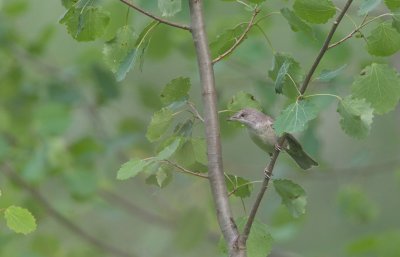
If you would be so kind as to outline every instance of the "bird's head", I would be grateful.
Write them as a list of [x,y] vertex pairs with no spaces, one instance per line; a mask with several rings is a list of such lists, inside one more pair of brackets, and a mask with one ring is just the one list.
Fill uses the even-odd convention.
[[239,111],[232,116],[227,120],[232,121],[237,121],[251,128],[256,128],[259,124],[263,124],[265,121],[269,121],[270,118],[261,112],[255,109],[250,108],[246,108]]

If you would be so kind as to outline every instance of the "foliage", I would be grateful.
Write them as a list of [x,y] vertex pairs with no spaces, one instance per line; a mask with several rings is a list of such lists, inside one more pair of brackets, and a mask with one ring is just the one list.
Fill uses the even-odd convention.
[[[0,168],[11,167],[10,173],[1,172],[0,211],[8,228],[0,232],[0,256],[117,256],[105,250],[111,245],[139,256],[195,256],[214,255],[215,238],[219,231],[209,193],[209,166],[208,143],[213,140],[206,130],[207,119],[199,99],[210,92],[200,91],[197,67],[190,31],[172,27],[167,23],[190,24],[188,3],[180,0],[128,1],[159,18],[145,17],[120,1],[67,0],[39,2],[0,0]],[[337,249],[344,248],[349,256],[395,256],[398,252],[399,232],[390,229],[399,209],[390,201],[397,196],[390,184],[394,179],[385,177],[385,173],[398,169],[398,105],[400,98],[400,77],[393,57],[400,49],[400,5],[398,0],[371,0],[355,1],[336,31],[324,56],[307,84],[305,79],[335,19],[343,8],[343,4],[332,0],[249,1],[205,1],[206,25],[212,59],[221,58],[213,66],[217,86],[220,128],[216,133],[222,137],[224,177],[234,217],[249,213],[264,175],[260,167],[265,164],[264,155],[233,138],[240,130],[225,121],[228,116],[244,108],[255,108],[275,116],[274,128],[277,135],[304,132],[304,137],[299,137],[304,148],[315,153],[321,166],[308,173],[296,174],[280,158],[268,189],[278,193],[262,202],[248,239],[248,257],[266,256],[271,250],[274,241],[305,256],[320,255],[315,245],[324,245],[324,239],[314,235],[333,225],[341,232],[332,231],[324,254],[337,254]],[[337,192],[336,205],[328,208],[317,199],[328,199]],[[361,185],[339,187],[350,177]],[[248,218],[235,221],[240,231]],[[352,240],[339,236],[350,231]],[[338,132],[336,128],[352,138],[364,140],[353,140]],[[339,212],[344,220],[334,219]],[[154,247],[154,241],[165,242]],[[306,84],[306,93],[299,91]],[[281,207],[273,205],[279,201],[280,197]],[[373,200],[380,197],[378,206]],[[379,223],[380,231],[373,230]]]

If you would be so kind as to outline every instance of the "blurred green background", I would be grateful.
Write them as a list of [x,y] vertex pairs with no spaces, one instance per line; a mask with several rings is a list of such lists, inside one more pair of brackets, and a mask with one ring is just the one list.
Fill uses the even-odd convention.
[[[146,54],[143,70],[136,68],[129,72],[125,80],[117,83],[103,61],[102,50],[104,42],[112,38],[117,28],[125,25],[128,8],[118,1],[101,1],[103,8],[111,13],[111,22],[102,40],[86,43],[73,40],[59,20],[66,10],[58,0],[0,0],[0,161],[9,165],[27,182],[41,192],[51,205],[80,228],[101,241],[137,256],[218,256],[219,231],[207,181],[175,172],[172,181],[163,188],[146,183],[146,175],[122,182],[116,180],[116,173],[121,164],[133,157],[143,158],[153,155],[156,146],[148,142],[145,135],[152,113],[161,108],[160,91],[170,80],[181,76],[190,77],[192,85],[190,95],[197,108],[202,111],[198,71],[190,33],[161,25],[157,28]],[[274,178],[289,178],[301,185],[307,193],[307,213],[299,219],[291,218],[272,189],[268,190],[257,218],[268,225],[274,238],[274,253],[278,256],[330,257],[337,256],[400,256],[400,227],[398,219],[400,212],[400,109],[375,117],[370,136],[363,140],[353,139],[341,131],[335,98],[323,97],[319,100],[324,109],[303,135],[296,135],[321,165],[308,172],[299,171],[286,155],[280,155]],[[27,190],[0,173],[0,208],[15,204],[30,209],[37,219],[38,229],[25,237],[7,230],[4,219],[0,220],[0,257],[52,257],[114,256],[88,242],[55,219]],[[221,111],[237,91],[245,91],[254,95],[268,114],[276,117],[286,102],[285,97],[275,95],[273,83],[267,76],[272,66],[273,53],[261,33],[253,28],[248,38],[229,58],[215,65],[215,74]],[[370,62],[388,62],[400,69],[400,57],[397,53],[392,59],[374,58],[368,55],[363,38],[354,38],[327,53],[317,71],[349,65],[339,77],[328,83],[311,83],[308,93],[332,93],[345,96],[355,76]],[[253,181],[261,181],[263,169],[269,158],[250,141],[244,129],[226,123],[224,115],[220,120],[225,171]],[[260,23],[276,51],[291,53],[304,70],[309,70],[330,25],[314,26],[315,38],[311,42],[307,35],[292,32],[282,15],[274,15]],[[225,30],[250,19],[251,13],[237,2],[205,1],[206,22],[210,42]],[[253,201],[254,193],[251,198],[231,198],[236,217],[245,216]],[[128,21],[139,33],[151,19],[130,10]],[[291,2],[269,0],[263,6],[263,15],[290,6]],[[350,19],[346,16],[333,40],[339,40],[353,29]],[[182,11],[171,19],[184,23],[189,23],[187,2],[183,0]],[[141,0],[134,3],[159,15],[156,1]],[[363,19],[356,14],[360,1],[355,2],[349,13],[358,23]],[[203,138],[203,127],[198,123],[194,133]],[[383,6],[374,11],[377,15],[386,11]],[[336,6],[343,6],[343,1],[335,1]],[[259,183],[254,183],[254,192],[258,190]],[[367,34],[371,27],[366,27],[363,33]]]

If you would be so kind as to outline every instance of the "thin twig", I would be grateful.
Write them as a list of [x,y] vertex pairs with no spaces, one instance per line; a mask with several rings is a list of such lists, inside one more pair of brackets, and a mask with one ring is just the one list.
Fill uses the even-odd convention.
[[[278,144],[274,152],[268,165],[264,170],[265,176],[263,183],[255,201],[251,209],[248,219],[246,223],[242,234],[238,240],[238,245],[245,246],[248,237],[253,223],[260,204],[264,196],[266,190],[273,174],[273,170],[278,157],[280,153],[279,149],[282,149],[286,139],[286,134],[278,139]],[[342,19],[353,1],[354,0],[348,0],[345,6],[342,11],[339,15],[334,22],[328,35],[320,51],[308,73],[300,91],[301,94],[304,94],[311,80],[313,74],[319,63],[326,52],[333,35]]]
[[184,173],[195,176],[202,178],[208,179],[209,177],[207,175],[191,171],[180,165],[169,160],[163,160],[162,162],[166,163],[178,169],[179,172]]
[[85,232],[82,228],[71,221],[58,211],[44,198],[40,192],[30,185],[25,181],[16,173],[11,165],[6,163],[1,166],[2,172],[11,179],[30,193],[30,196],[37,200],[43,207],[47,212],[50,215],[62,225],[81,238],[87,242],[98,248],[115,256],[128,257],[134,257],[135,255],[125,252],[110,245],[108,245],[94,237]]
[[213,67],[205,26],[203,10],[203,0],[189,0],[191,23],[191,31],[195,47],[202,90],[202,97],[204,109],[204,122],[207,146],[209,178],[212,196],[214,201],[217,219],[224,238],[228,245],[229,253],[233,256],[237,256],[238,249],[234,249],[233,245],[239,235],[232,213],[229,201],[228,194],[223,171],[222,156],[220,133],[220,129],[218,115],[217,97]]
[[304,81],[300,90],[300,93],[303,94],[307,88],[316,69],[320,62],[322,58],[325,54],[328,49],[330,41],[331,41],[334,34],[339,24],[353,1],[354,0],[348,0],[345,6],[342,11],[339,15],[334,22],[328,35],[318,55],[308,73]]
[[373,18],[367,21],[366,20],[367,16],[365,16],[363,20],[359,26],[357,27],[350,33],[346,36],[340,40],[330,45],[329,45],[328,49],[330,49],[339,45],[340,44],[353,37],[355,33],[359,32],[361,29],[370,23],[382,17],[386,16],[390,16],[393,14],[387,13],[380,15]]
[[169,21],[154,15],[147,11],[135,5],[129,1],[127,0],[118,0],[121,2],[125,4],[143,14],[155,20],[159,21],[159,22],[167,25],[185,30],[190,31],[191,29],[189,26],[180,24],[173,22]]
[[232,46],[232,47],[222,54],[217,57],[213,60],[212,59],[212,64],[214,64],[220,61],[227,56],[233,52],[243,41],[254,24],[255,24],[254,21],[257,15],[260,11],[258,8],[255,8],[252,16],[246,28],[242,34],[236,41]]
[[204,119],[200,114],[196,107],[195,107],[194,103],[193,103],[189,101],[187,101],[187,104],[193,112],[193,113],[196,117],[198,119],[202,122],[204,123]]

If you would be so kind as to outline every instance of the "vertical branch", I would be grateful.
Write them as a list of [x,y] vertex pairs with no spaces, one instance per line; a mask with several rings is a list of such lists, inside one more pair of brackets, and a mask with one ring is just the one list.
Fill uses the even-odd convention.
[[223,172],[220,133],[217,108],[217,101],[213,69],[211,57],[207,36],[205,30],[204,20],[202,6],[202,0],[189,0],[190,8],[192,35],[195,47],[198,63],[204,108],[204,120],[207,143],[208,161],[209,177],[212,194],[216,207],[217,217],[221,230],[226,241],[229,245],[230,251],[238,236],[237,229],[233,219]]

